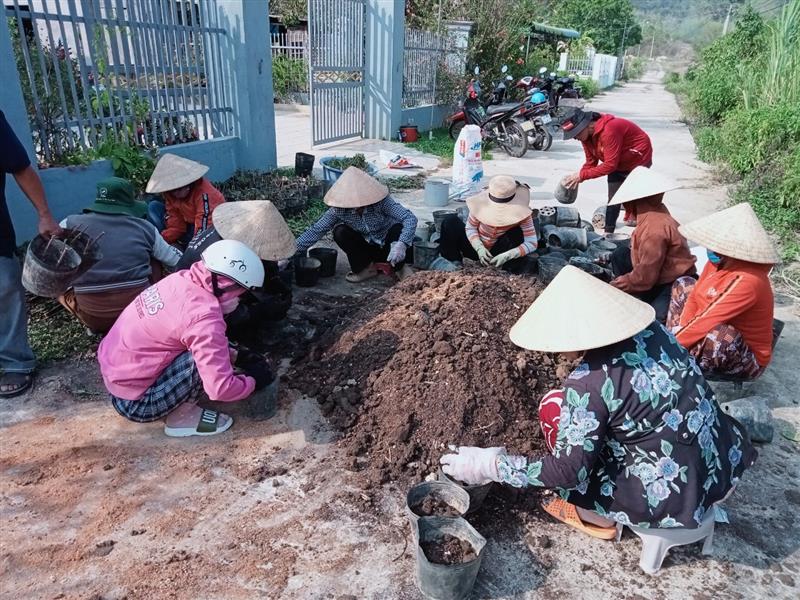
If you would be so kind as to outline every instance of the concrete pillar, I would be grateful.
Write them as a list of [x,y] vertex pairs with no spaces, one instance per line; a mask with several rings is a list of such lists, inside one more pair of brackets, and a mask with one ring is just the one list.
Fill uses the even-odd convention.
[[560,53],[558,70],[562,71],[566,71],[567,70],[568,60],[568,54],[567,52],[563,52],[561,53]]
[[445,62],[449,71],[460,76],[467,73],[467,55],[470,35],[473,27],[473,22],[469,21],[443,21],[443,27],[450,41],[450,47],[445,59]]
[[227,79],[221,83],[225,85],[232,103],[236,134],[240,139],[238,157],[239,169],[269,170],[277,166],[271,56],[269,28],[269,5],[267,1],[260,2],[249,0],[217,0],[216,6],[219,25],[226,29],[228,43],[223,46],[223,65]]
[[366,39],[364,84],[365,106],[365,138],[391,139],[397,136],[402,117],[402,100],[405,20],[404,16],[405,0],[366,0]]

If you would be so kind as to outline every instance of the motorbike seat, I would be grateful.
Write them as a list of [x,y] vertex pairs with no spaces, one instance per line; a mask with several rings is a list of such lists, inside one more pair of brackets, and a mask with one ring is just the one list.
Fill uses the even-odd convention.
[[493,115],[494,114],[503,113],[511,111],[516,108],[520,108],[524,105],[520,103],[503,103],[505,104],[492,105],[487,108],[487,114]]

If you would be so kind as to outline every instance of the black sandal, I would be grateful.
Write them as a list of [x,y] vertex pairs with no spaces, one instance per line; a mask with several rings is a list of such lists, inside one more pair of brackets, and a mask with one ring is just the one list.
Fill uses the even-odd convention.
[[12,372],[10,373],[4,373],[0,378],[0,386],[13,386],[11,390],[0,390],[0,398],[12,398],[26,392],[31,386],[33,381],[33,377],[31,373],[20,373]]

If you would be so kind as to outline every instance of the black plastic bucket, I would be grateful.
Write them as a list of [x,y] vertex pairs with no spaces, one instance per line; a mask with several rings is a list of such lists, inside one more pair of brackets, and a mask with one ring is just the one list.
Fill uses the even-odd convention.
[[298,286],[303,287],[312,287],[317,284],[320,277],[321,267],[321,261],[315,258],[299,258],[294,260],[295,281]]
[[[416,545],[417,581],[420,591],[428,598],[436,600],[461,600],[469,596],[481,565],[486,541],[464,518],[421,517],[418,522],[419,537]],[[429,561],[420,544],[440,539],[446,534],[469,542],[477,557],[466,563],[449,565],[433,563]]]
[[437,233],[441,233],[441,229],[442,223],[445,219],[451,216],[459,216],[456,210],[438,210],[431,212],[434,220],[435,230]]
[[42,297],[55,298],[65,293],[72,283],[80,274],[81,256],[63,240],[55,238],[46,238],[39,234],[29,243],[24,262],[21,280],[25,289],[34,294]]
[[306,153],[298,152],[295,156],[295,175],[301,177],[307,177],[311,175],[315,160],[315,156]]
[[414,243],[413,248],[413,256],[414,266],[420,269],[429,269],[430,265],[439,256],[439,243],[419,241]]
[[321,263],[320,277],[330,277],[335,276],[338,253],[337,249],[329,248],[313,248],[309,250],[308,255],[313,258],[318,259]]

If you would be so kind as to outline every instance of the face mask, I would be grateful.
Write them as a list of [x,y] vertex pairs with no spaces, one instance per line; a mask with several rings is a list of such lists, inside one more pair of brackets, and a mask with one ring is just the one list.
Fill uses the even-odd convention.
[[237,295],[236,297],[229,298],[224,300],[220,300],[220,307],[224,315],[227,315],[231,313],[238,307],[240,299]]
[[722,258],[711,250],[707,250],[707,255],[708,259],[712,264],[717,265],[721,262]]

